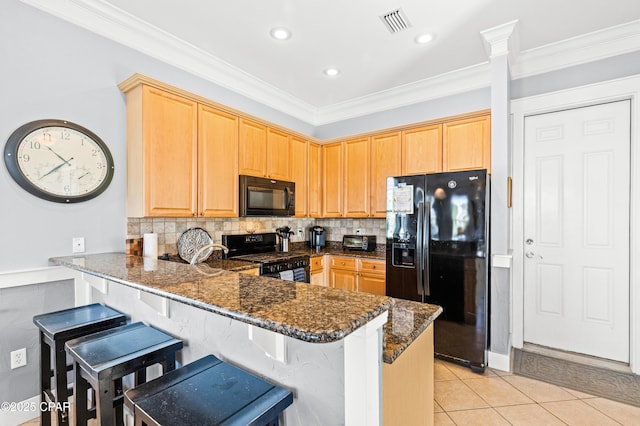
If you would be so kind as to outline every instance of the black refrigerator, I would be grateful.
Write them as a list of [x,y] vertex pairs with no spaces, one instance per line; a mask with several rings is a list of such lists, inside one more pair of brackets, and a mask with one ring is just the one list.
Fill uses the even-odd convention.
[[489,176],[486,170],[467,171],[396,177],[388,177],[387,182],[386,252],[386,292],[388,296],[443,306],[443,314],[435,321],[434,340],[436,356],[461,363],[478,372],[483,371],[487,363],[489,282],[488,276],[489,234]]

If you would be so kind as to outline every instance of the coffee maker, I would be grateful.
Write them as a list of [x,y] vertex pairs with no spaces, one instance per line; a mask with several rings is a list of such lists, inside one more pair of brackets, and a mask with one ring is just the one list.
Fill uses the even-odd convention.
[[315,249],[318,251],[326,245],[326,233],[324,228],[319,226],[313,226],[309,231],[309,236],[310,248]]

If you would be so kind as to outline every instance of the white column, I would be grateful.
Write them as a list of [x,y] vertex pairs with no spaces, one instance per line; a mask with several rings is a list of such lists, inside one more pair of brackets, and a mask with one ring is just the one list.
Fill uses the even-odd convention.
[[511,214],[508,204],[510,194],[508,184],[511,174],[510,80],[509,66],[517,50],[516,20],[481,32],[490,59],[491,71],[491,171],[491,282],[490,286],[491,296],[491,345],[489,355],[489,363],[493,368],[509,369],[508,358],[510,351],[510,295],[511,281],[510,268],[504,265],[510,265],[510,242]]
[[382,392],[382,364],[382,329],[388,318],[388,312],[385,312],[347,336],[344,340],[345,421],[345,426],[377,426],[382,424],[381,404]]

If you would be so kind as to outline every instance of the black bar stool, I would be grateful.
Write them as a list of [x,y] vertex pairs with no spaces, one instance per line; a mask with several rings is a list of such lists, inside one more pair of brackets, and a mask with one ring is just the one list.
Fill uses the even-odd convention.
[[[69,388],[67,380],[67,372],[73,365],[67,366],[66,361],[65,342],[92,333],[126,324],[126,318],[124,314],[101,304],[92,304],[33,316],[33,323],[39,328],[40,352],[40,394],[43,402],[48,399],[63,409],[57,410],[58,425],[66,425],[69,421],[66,405],[69,396],[73,393]],[[41,424],[45,426],[51,424],[51,412],[47,410],[41,410]],[[51,355],[52,351],[54,359],[53,372],[51,368]],[[55,386],[52,390],[52,377],[54,377]]]
[[292,393],[220,360],[211,354],[185,366],[125,392],[125,403],[134,413],[136,426],[149,425],[200,425],[275,426],[279,424],[278,415],[294,401]]
[[90,385],[96,393],[96,416],[102,426],[123,425],[123,413],[122,377],[136,372],[135,385],[146,382],[146,367],[158,363],[162,364],[164,373],[175,369],[175,353],[183,347],[183,342],[163,332],[139,322],[70,340],[66,344],[67,353],[73,358],[75,365],[75,387],[76,391],[75,410],[77,425],[86,425],[89,418],[93,416],[88,409],[86,396]]

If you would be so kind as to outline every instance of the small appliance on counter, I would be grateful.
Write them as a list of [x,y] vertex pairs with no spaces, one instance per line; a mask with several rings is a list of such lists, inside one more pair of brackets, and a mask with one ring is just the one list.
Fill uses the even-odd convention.
[[309,231],[309,238],[310,248],[318,251],[322,248],[326,246],[326,233],[324,228],[319,226],[313,226]]
[[342,243],[343,250],[362,251],[375,251],[376,247],[376,236],[372,235],[344,235]]

